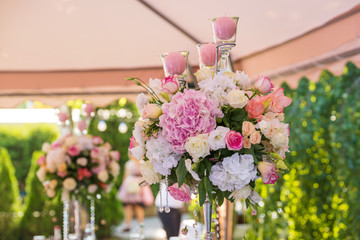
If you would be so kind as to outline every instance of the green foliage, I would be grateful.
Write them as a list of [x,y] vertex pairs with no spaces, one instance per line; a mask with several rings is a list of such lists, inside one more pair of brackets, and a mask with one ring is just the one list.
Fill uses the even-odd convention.
[[19,194],[18,185],[15,175],[15,170],[12,164],[10,157],[8,153],[5,148],[0,148],[0,194],[1,192],[0,201],[0,239],[6,239],[8,240],[17,239],[18,232],[16,230],[18,222],[18,215],[20,208],[20,198]]
[[[105,108],[102,108],[114,113],[121,109],[125,109],[133,115],[129,118],[127,117],[121,118],[114,114],[111,114],[109,119],[106,120],[107,130],[103,132],[100,132],[97,127],[98,123],[100,119],[96,117],[90,124],[89,131],[91,135],[102,137],[105,142],[109,142],[113,148],[113,150],[118,150],[121,155],[120,163],[121,167],[121,173],[118,178],[114,183],[113,187],[109,193],[102,196],[101,201],[96,201],[96,222],[100,229],[96,233],[98,237],[110,237],[111,227],[112,226],[119,223],[123,218],[122,205],[116,196],[118,190],[122,182],[124,171],[124,166],[128,158],[129,139],[132,135],[132,130],[135,122],[140,116],[135,105],[132,103],[128,102],[123,97],[120,100],[111,104]],[[121,133],[117,130],[121,122],[125,122],[128,127],[128,131],[125,133]],[[102,224],[100,220],[105,220],[107,224]]]
[[264,198],[264,207],[258,210],[257,217],[249,216],[248,221],[253,223],[246,239],[359,239],[360,225],[360,207],[359,203],[360,195],[360,179],[358,175],[360,171],[360,143],[358,139],[360,135],[360,95],[358,90],[360,85],[360,71],[353,63],[347,63],[342,76],[335,76],[325,70],[321,75],[319,81],[315,83],[303,78],[299,83],[298,89],[290,90],[287,85],[283,86],[289,97],[293,98],[293,102],[286,110],[286,120],[290,125],[290,148],[291,152],[285,160],[291,170],[277,181],[276,185],[270,186],[258,185],[258,190]]
[[58,197],[54,199],[49,199],[46,195],[44,188],[41,183],[36,176],[36,172],[39,168],[37,163],[37,159],[41,156],[42,152],[34,152],[32,157],[30,170],[26,179],[26,186],[25,190],[28,194],[26,195],[24,203],[25,207],[24,214],[23,218],[21,219],[20,228],[21,235],[20,239],[25,240],[31,240],[33,235],[46,235],[48,236],[53,234],[55,224],[56,225],[62,225],[62,205],[61,201]]
[[25,179],[28,173],[30,166],[30,160],[34,151],[41,150],[42,144],[54,140],[57,136],[57,125],[51,124],[7,124],[5,125],[0,125],[0,146],[7,149],[11,158],[13,164],[16,170],[16,178],[18,179],[21,191],[23,191],[25,187]]

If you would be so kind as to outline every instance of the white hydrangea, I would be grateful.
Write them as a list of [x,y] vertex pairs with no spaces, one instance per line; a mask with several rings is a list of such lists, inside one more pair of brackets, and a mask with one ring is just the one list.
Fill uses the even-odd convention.
[[234,77],[234,81],[235,79],[237,85],[243,90],[246,90],[250,88],[251,84],[251,79],[248,77],[249,76],[242,71],[241,72],[237,71],[236,72]]
[[151,137],[146,143],[146,156],[149,160],[149,162],[153,165],[154,171],[161,174],[165,176],[170,174],[170,169],[177,166],[179,161],[181,157],[181,154],[177,154],[171,150],[171,145],[164,137],[160,131],[157,138]]
[[248,154],[240,155],[236,153],[231,156],[224,158],[222,162],[219,162],[212,167],[210,175],[210,181],[214,184],[212,185],[218,186],[220,190],[225,191],[232,191],[237,190],[242,188],[246,185],[252,180],[256,180],[257,169],[254,164],[254,160],[252,155]]
[[199,83],[200,91],[204,92],[205,94],[211,98],[216,100],[220,105],[224,105],[227,101],[227,96],[229,92],[236,88],[236,84],[234,80],[230,76],[229,78],[229,74],[219,73],[220,74],[216,74],[213,78],[208,78],[200,82]]

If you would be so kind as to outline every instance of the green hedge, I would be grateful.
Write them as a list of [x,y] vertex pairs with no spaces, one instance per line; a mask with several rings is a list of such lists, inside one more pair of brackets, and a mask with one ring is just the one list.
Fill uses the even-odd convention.
[[323,71],[318,82],[312,82],[305,78],[301,79],[298,88],[294,90],[289,89],[287,85],[283,86],[287,95],[293,99],[293,103],[286,110],[286,120],[290,125],[290,153],[286,160],[290,170],[275,186],[263,186],[258,189],[265,198],[264,207],[259,209],[257,217],[249,216],[248,221],[252,223],[247,239],[347,239],[360,239],[360,179],[359,175],[360,171],[360,96],[359,92],[360,82],[360,70],[353,63],[347,63],[342,76],[335,76],[327,71]]
[[15,175],[15,170],[13,166],[9,155],[6,149],[0,147],[0,211],[0,239],[14,240],[18,238],[18,231],[16,230],[19,218],[18,214],[20,210],[20,198],[19,194],[18,185]]

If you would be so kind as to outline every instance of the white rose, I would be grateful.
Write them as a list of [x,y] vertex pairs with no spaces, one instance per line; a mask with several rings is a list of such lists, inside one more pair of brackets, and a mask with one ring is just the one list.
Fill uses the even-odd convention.
[[256,124],[256,128],[260,129],[263,134],[267,137],[268,137],[268,134],[271,128],[271,126],[270,122],[262,120],[261,122],[260,120],[260,122]]
[[87,165],[87,161],[88,161],[86,158],[82,157],[83,158],[78,158],[76,161],[77,164],[81,166],[86,166]]
[[48,153],[51,149],[51,145],[49,143],[45,142],[45,144],[44,142],[42,146],[42,150],[44,153]]
[[119,174],[120,170],[120,166],[117,162],[113,161],[112,160],[110,164],[109,168],[110,166],[110,171],[112,175],[116,178]]
[[202,82],[201,81],[206,79],[211,78],[214,76],[214,71],[208,68],[201,68],[203,69],[199,69],[194,75],[196,76],[198,82]]
[[251,193],[252,189],[251,191],[251,188],[247,185],[245,186],[240,189],[238,189],[231,193],[230,198],[233,198],[235,200],[239,200],[248,198],[248,197]]
[[246,96],[244,91],[238,89],[234,89],[229,93],[227,97],[227,102],[228,100],[229,105],[235,108],[241,108],[245,107],[245,106],[248,102],[248,97]]
[[108,180],[109,176],[108,172],[105,170],[100,171],[97,175],[97,178],[102,182],[106,182]]
[[193,161],[196,162],[197,162],[200,157],[204,157],[210,154],[210,146],[208,143],[208,135],[206,134],[200,134],[194,137],[189,137],[186,142],[185,144],[185,148],[188,153],[193,157]]
[[136,106],[139,110],[141,112],[143,110],[144,106],[148,104],[149,102],[149,97],[144,94],[145,93],[140,93],[137,97],[136,102]]
[[256,204],[263,200],[262,198],[256,191],[252,190],[250,195],[249,198],[250,202],[254,204]]
[[160,174],[155,172],[151,163],[147,161],[146,162],[142,162],[139,169],[144,179],[148,184],[152,184],[159,183],[161,179],[161,175]]
[[91,194],[95,193],[98,187],[96,184],[90,184],[87,189],[88,193]]
[[276,148],[285,148],[288,144],[288,137],[281,128],[280,130],[275,132],[272,137],[270,141],[271,144]]
[[63,182],[63,186],[65,190],[69,191],[73,191],[76,188],[77,184],[75,179],[73,178],[66,178]]
[[237,71],[234,77],[234,79],[239,87],[243,90],[245,90],[249,89],[251,82],[251,81],[247,74],[245,74],[242,70],[241,72]]
[[46,193],[49,198],[53,198],[56,194],[57,193],[53,190],[55,189],[47,189]]
[[229,128],[221,126],[218,126],[216,129],[210,132],[208,140],[210,147],[212,150],[216,150],[220,149],[225,148],[226,145],[225,140],[226,135],[230,130]]
[[130,153],[138,160],[142,160],[144,156],[145,152],[145,148],[143,146],[139,145],[131,149],[129,149]]

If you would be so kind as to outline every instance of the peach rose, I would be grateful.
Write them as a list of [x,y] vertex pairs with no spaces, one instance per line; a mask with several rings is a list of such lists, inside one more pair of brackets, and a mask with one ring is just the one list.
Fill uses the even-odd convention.
[[249,138],[248,137],[244,137],[243,140],[243,147],[248,149],[251,148],[251,143]]
[[142,117],[143,119],[154,118],[158,118],[162,113],[162,111],[157,104],[148,104],[144,107]]
[[248,121],[244,121],[242,125],[242,135],[244,136],[248,136],[252,134],[255,130],[255,126],[250,122]]
[[263,113],[265,109],[263,104],[259,101],[258,101],[256,97],[255,98],[250,100],[246,106],[246,108],[245,108],[248,113],[248,117],[251,119],[260,118]]
[[67,169],[67,167],[66,163],[59,163],[57,166],[58,171],[65,172]]
[[257,131],[253,132],[250,136],[250,140],[251,144],[259,144],[261,141],[261,135],[259,131]]

